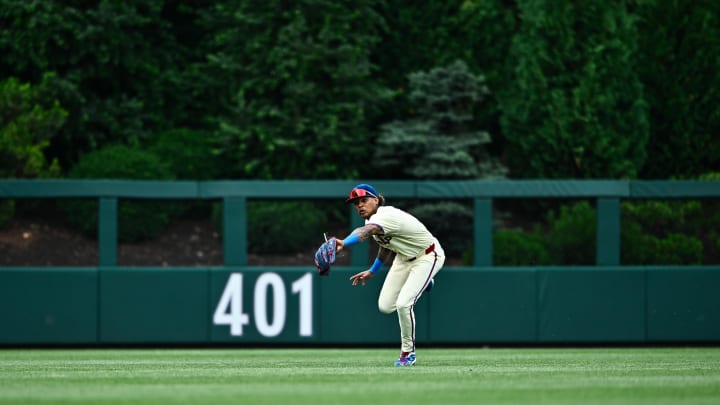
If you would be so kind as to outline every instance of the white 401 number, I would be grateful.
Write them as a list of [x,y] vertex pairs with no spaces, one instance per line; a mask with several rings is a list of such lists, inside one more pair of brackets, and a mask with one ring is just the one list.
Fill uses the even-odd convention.
[[[282,279],[277,273],[268,272],[259,276],[255,284],[253,308],[256,328],[261,335],[267,337],[276,337],[284,330],[287,312],[286,289]],[[231,336],[243,336],[243,326],[250,324],[250,316],[242,310],[243,273],[231,273],[213,316],[214,325],[229,325]],[[313,325],[312,320],[312,273],[307,273],[292,283],[292,294],[299,294],[299,336],[312,336]],[[269,289],[272,289],[273,302],[272,307],[272,317],[268,317],[267,298]]]

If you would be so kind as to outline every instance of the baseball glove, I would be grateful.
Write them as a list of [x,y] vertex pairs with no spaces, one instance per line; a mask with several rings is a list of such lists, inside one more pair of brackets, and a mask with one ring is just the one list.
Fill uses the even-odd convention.
[[315,257],[315,264],[318,270],[319,276],[328,276],[330,271],[331,266],[336,262],[336,256],[337,240],[334,236],[320,246],[316,252]]

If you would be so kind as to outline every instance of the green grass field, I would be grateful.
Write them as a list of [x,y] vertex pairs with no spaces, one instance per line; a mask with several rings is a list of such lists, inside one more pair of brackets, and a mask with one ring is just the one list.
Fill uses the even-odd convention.
[[396,368],[391,365],[398,352],[385,348],[341,349],[136,349],[0,350],[0,404],[64,404],[71,403],[134,404],[328,404],[506,404],[720,404],[720,348],[547,348],[427,349],[418,351],[418,363],[412,368]]

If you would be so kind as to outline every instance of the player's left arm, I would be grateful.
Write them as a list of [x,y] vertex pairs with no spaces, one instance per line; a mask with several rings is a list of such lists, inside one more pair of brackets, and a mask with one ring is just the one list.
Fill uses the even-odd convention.
[[389,263],[394,259],[395,253],[395,252],[381,246],[380,246],[378,251],[377,258],[378,259],[383,263]]
[[375,273],[381,269],[385,263],[387,263],[393,259],[395,254],[394,252],[381,246],[378,251],[378,255],[370,269],[360,272],[350,277],[353,286],[357,286],[361,281],[364,287],[367,280],[373,278]]

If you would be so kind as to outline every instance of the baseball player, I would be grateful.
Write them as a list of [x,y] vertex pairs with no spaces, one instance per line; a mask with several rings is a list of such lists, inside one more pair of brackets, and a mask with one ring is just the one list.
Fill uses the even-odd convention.
[[444,264],[445,258],[444,253],[439,242],[418,219],[403,210],[390,206],[385,206],[385,198],[369,184],[358,184],[350,193],[345,203],[352,203],[360,216],[365,219],[365,225],[354,230],[345,239],[336,241],[338,252],[371,237],[379,244],[378,255],[370,269],[356,274],[350,277],[353,287],[360,283],[364,286],[386,263],[392,263],[380,293],[378,305],[380,311],[387,314],[397,311],[401,335],[401,353],[394,366],[411,366],[416,363],[415,346],[415,334],[416,320],[414,314],[414,306],[424,291],[430,290],[434,285],[434,277]]

